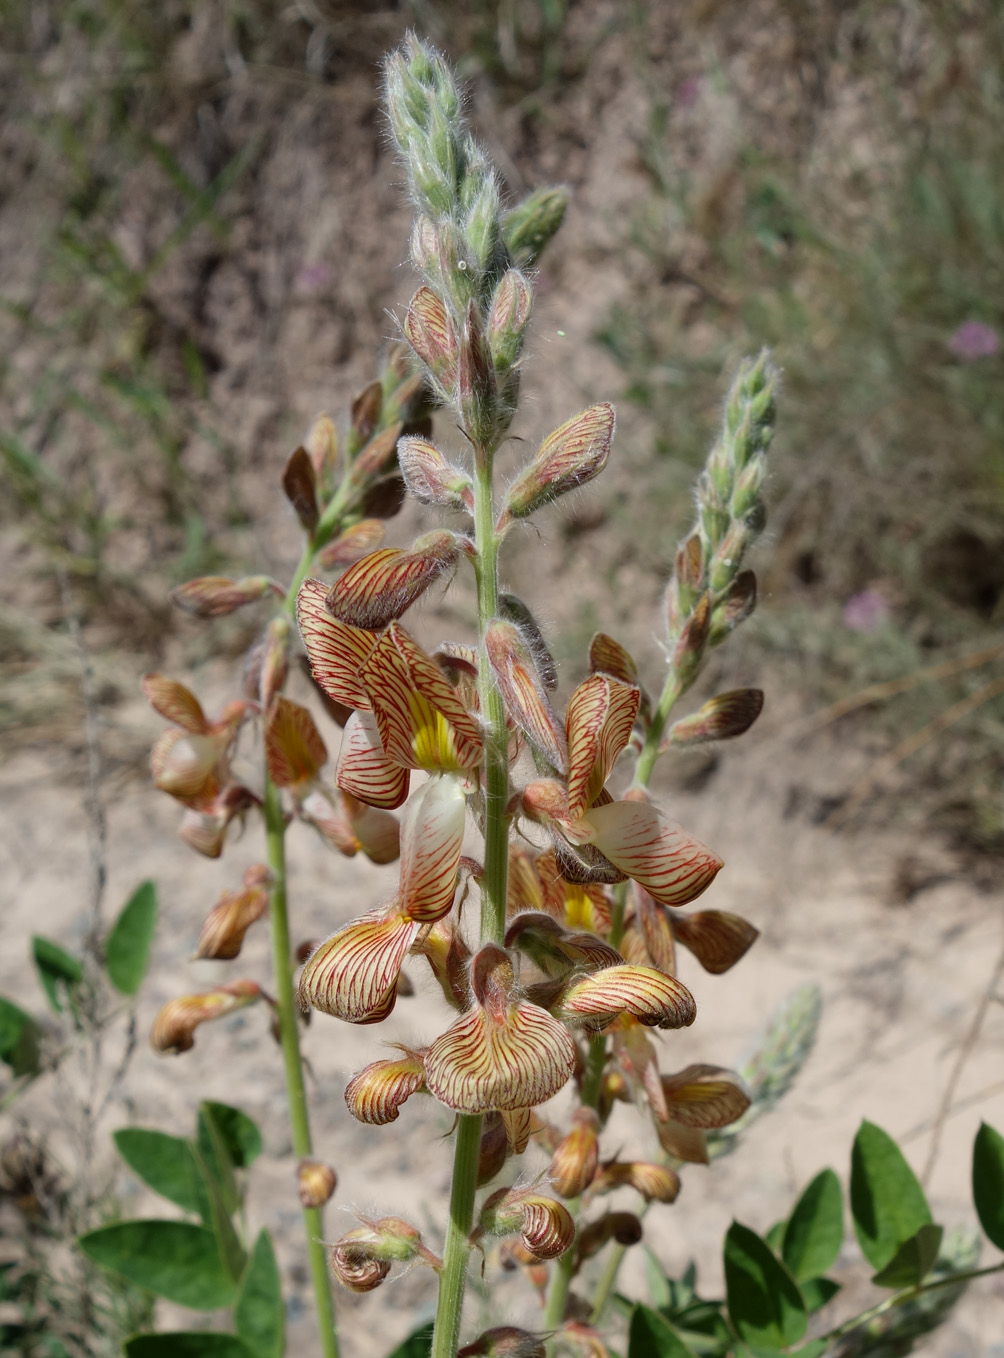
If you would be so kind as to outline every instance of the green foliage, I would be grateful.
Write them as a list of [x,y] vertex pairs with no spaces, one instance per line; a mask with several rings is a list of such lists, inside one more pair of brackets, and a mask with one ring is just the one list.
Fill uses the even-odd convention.
[[918,1285],[927,1277],[937,1260],[943,1234],[943,1227],[929,1223],[920,1227],[916,1234],[903,1243],[897,1250],[887,1265],[873,1276],[872,1283],[897,1290]]
[[152,1189],[184,1210],[208,1220],[209,1204],[191,1142],[157,1130],[132,1127],[115,1131],[113,1138],[119,1153],[134,1172]]
[[433,1322],[428,1322],[419,1327],[407,1336],[386,1358],[428,1358],[430,1350],[434,1327]]
[[972,1191],[980,1223],[986,1235],[997,1248],[1004,1250],[1004,1138],[986,1123],[981,1123],[974,1145],[972,1172]]
[[634,1309],[630,1319],[628,1358],[694,1358],[694,1352],[682,1341],[662,1315],[639,1303]]
[[205,1101],[200,1105],[198,1125],[198,1141],[203,1154],[212,1159],[221,1148],[233,1166],[242,1169],[247,1169],[260,1154],[263,1148],[261,1132],[252,1119],[236,1107],[213,1101]]
[[284,1326],[285,1316],[280,1276],[270,1235],[267,1230],[262,1230],[257,1237],[240,1286],[240,1292],[234,1310],[234,1318],[238,1333],[257,1358],[282,1358],[285,1346]]
[[146,971],[157,918],[158,907],[155,883],[147,880],[137,888],[121,911],[110,932],[105,945],[106,970],[113,985],[123,994],[132,996],[138,991]]
[[208,1310],[232,1305],[237,1295],[237,1289],[221,1258],[216,1235],[205,1227],[186,1222],[170,1220],[137,1220],[113,1223],[80,1236],[77,1243],[87,1257],[157,1295],[196,1310]]
[[38,1073],[39,1065],[41,1031],[36,1021],[16,1004],[0,995],[0,1057],[11,1069],[15,1076],[30,1076]]
[[125,1343],[124,1351],[128,1358],[257,1358],[256,1352],[236,1336],[217,1332],[176,1332],[172,1333],[136,1335]]
[[824,1170],[812,1180],[801,1196],[784,1229],[780,1256],[798,1283],[822,1277],[837,1258],[843,1238],[843,1200],[838,1178],[832,1170]]
[[804,1301],[794,1278],[764,1240],[753,1231],[734,1221],[725,1237],[723,1255],[728,1309],[732,1323],[742,1338],[751,1344],[775,1348],[789,1347],[803,1338],[807,1327],[807,1314]]
[[83,979],[83,968],[80,961],[51,940],[35,935],[32,939],[32,953],[41,983],[51,1006],[57,1013],[63,1010],[62,988],[68,992]]
[[850,1200],[855,1232],[864,1255],[876,1270],[885,1269],[900,1248],[932,1219],[923,1190],[895,1142],[883,1130],[865,1120],[857,1133],[852,1151]]

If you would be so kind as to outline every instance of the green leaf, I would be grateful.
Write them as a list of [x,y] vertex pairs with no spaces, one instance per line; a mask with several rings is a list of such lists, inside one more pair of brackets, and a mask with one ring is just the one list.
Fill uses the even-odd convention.
[[390,1353],[386,1358],[429,1358],[434,1327],[434,1322],[429,1321],[415,1330]]
[[280,1276],[269,1231],[263,1229],[258,1235],[242,1282],[234,1313],[237,1331],[258,1358],[282,1358],[285,1348],[284,1320],[285,1316]]
[[[263,1149],[263,1141],[260,1131],[254,1121],[239,1109],[226,1104],[212,1101],[204,1101],[200,1106],[200,1125],[203,1120],[210,1119],[222,1138],[232,1164],[238,1168],[246,1168],[256,1159]],[[201,1134],[199,1140],[200,1148],[207,1153]]]
[[209,1217],[209,1203],[201,1178],[192,1142],[156,1130],[130,1127],[117,1130],[112,1136],[118,1152],[137,1176],[156,1192],[186,1211],[200,1215],[206,1221]]
[[41,936],[32,936],[32,955],[39,974],[39,979],[53,1009],[61,1013],[63,1005],[59,990],[60,983],[67,987],[79,984],[83,977],[83,969],[80,961],[57,944]]
[[783,1220],[775,1223],[766,1233],[764,1237],[766,1242],[776,1254],[780,1256],[782,1251],[782,1244],[787,1223]]
[[724,1240],[724,1263],[728,1309],[732,1322],[741,1337],[750,1344],[783,1348],[798,1342],[805,1334],[807,1323],[805,1304],[798,1287],[787,1268],[756,1233],[734,1221]]
[[693,1351],[679,1338],[670,1325],[660,1314],[641,1304],[637,1304],[632,1314],[629,1330],[629,1341],[627,1358],[695,1358]]
[[972,1186],[975,1205],[982,1229],[992,1243],[999,1249],[1004,1250],[1004,1138],[986,1123],[981,1123],[974,1145],[972,1171]]
[[850,1200],[856,1235],[864,1255],[876,1270],[882,1270],[902,1245],[916,1235],[920,1227],[931,1222],[931,1214],[922,1188],[893,1139],[876,1125],[863,1120],[854,1142],[851,1167]]
[[0,1059],[10,1066],[15,1076],[36,1075],[40,1067],[40,1051],[41,1029],[34,1018],[14,1003],[0,996]]
[[225,1268],[213,1232],[202,1226],[173,1220],[137,1220],[113,1223],[78,1237],[78,1244],[88,1258],[149,1291],[195,1310],[209,1310],[233,1305],[238,1291]]
[[643,1245],[645,1273],[649,1295],[653,1305],[657,1308],[667,1308],[671,1306],[673,1298],[673,1290],[670,1282],[661,1263],[649,1246]]
[[816,1176],[805,1189],[794,1209],[784,1231],[782,1250],[783,1261],[798,1282],[820,1277],[831,1267],[839,1253],[843,1238],[843,1199],[839,1181],[833,1170],[827,1169]]
[[112,984],[123,994],[131,997],[138,991],[146,971],[155,928],[158,908],[155,884],[147,879],[136,889],[120,913],[107,938],[105,949],[105,966]]
[[807,1309],[811,1314],[820,1309],[830,1301],[841,1289],[842,1285],[831,1279],[823,1277],[810,1279],[800,1282],[800,1287]]
[[[199,1174],[207,1198],[209,1210],[207,1224],[211,1226],[216,1238],[221,1258],[232,1279],[237,1283],[243,1275],[247,1261],[247,1256],[235,1229],[231,1213],[239,1204],[236,1200],[231,1208],[224,1196],[223,1188],[207,1165],[200,1149],[196,1146],[193,1151]],[[231,1183],[237,1193],[233,1183],[231,1167]]]
[[241,1339],[233,1335],[224,1333],[177,1332],[169,1333],[135,1335],[124,1343],[124,1352],[128,1358],[254,1358],[254,1354]]
[[874,1275],[871,1280],[875,1285],[895,1289],[914,1286],[922,1282],[933,1267],[937,1259],[943,1233],[942,1227],[929,1223],[921,1227],[918,1233],[900,1247],[886,1266]]

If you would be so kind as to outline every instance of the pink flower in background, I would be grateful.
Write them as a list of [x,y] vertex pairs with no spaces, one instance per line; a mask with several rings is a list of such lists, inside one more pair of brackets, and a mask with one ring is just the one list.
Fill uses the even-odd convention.
[[969,320],[961,324],[952,335],[948,342],[949,349],[964,362],[972,362],[980,358],[995,356],[1000,348],[1000,337],[993,327],[981,321]]
[[875,633],[888,621],[891,612],[888,602],[877,590],[869,588],[854,595],[845,604],[843,612],[843,620],[846,627],[853,631],[868,635]]
[[678,85],[675,93],[676,103],[679,108],[685,110],[692,108],[697,101],[701,90],[702,80],[700,76],[695,75],[686,78]]
[[305,291],[317,291],[330,281],[332,274],[331,268],[323,262],[317,262],[304,265],[299,271],[297,279],[298,285]]

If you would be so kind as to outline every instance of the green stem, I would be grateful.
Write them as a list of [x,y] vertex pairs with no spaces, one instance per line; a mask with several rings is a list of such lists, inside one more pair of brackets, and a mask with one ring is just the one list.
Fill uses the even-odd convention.
[[481,1116],[460,1116],[457,1135],[450,1202],[450,1216],[439,1287],[431,1358],[454,1358],[458,1346],[476,1187],[482,1120]]
[[683,691],[683,685],[671,667],[636,766],[634,782],[636,786],[644,788],[648,786],[655,766],[667,721],[673,707]]
[[949,1287],[961,1285],[978,1278],[1004,1272],[1004,1263],[948,1275],[924,1284],[904,1289],[868,1310],[844,1322],[820,1338],[827,1341],[841,1337],[894,1308],[912,1301],[926,1294]]
[[[495,528],[490,449],[477,449],[475,459],[475,512],[476,572],[479,626],[479,698],[485,726],[484,834],[485,842],[484,876],[481,883],[481,942],[501,943],[505,935],[509,823],[506,811],[509,794],[508,739],[503,702],[493,677],[484,642],[487,628],[498,612],[498,539]],[[480,1116],[462,1116],[459,1120],[452,1181],[449,1223],[440,1282],[431,1358],[454,1358],[458,1346],[474,1208],[482,1120]]]
[[598,1326],[616,1281],[627,1247],[616,1243],[610,1253],[593,1297],[593,1304],[590,1320],[591,1325]]
[[[285,838],[285,819],[279,793],[266,772],[264,794],[267,858],[272,877],[270,892],[270,914],[278,1024],[284,1064],[293,1149],[298,1158],[312,1156],[312,1143],[299,1040],[287,906]],[[323,1238],[322,1212],[317,1208],[303,1208],[303,1214],[310,1269],[315,1297],[323,1358],[338,1358],[339,1352],[334,1311]]]

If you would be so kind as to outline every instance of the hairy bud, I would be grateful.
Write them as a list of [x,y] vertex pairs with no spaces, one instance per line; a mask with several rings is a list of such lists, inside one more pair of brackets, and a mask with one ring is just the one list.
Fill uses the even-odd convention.
[[533,303],[533,291],[527,279],[517,270],[510,268],[499,282],[493,297],[487,324],[488,341],[496,372],[507,373],[516,363],[520,357]]
[[561,425],[546,438],[531,461],[509,487],[498,523],[500,530],[513,520],[527,517],[544,505],[588,482],[602,471],[607,462],[614,432],[615,418],[614,407],[608,403],[601,403],[588,408]]
[[329,1201],[333,1195],[337,1186],[337,1174],[331,1166],[312,1159],[302,1159],[297,1168],[298,1195],[303,1206],[307,1208],[319,1208]]
[[191,580],[175,589],[171,595],[172,602],[187,612],[201,618],[224,616],[260,599],[270,592],[279,593],[279,587],[267,576],[252,576],[236,580],[220,576],[209,576]]
[[548,1259],[557,1257],[569,1248],[575,1236],[574,1222],[564,1206],[531,1188],[501,1189],[490,1195],[482,1207],[479,1222],[481,1232],[502,1236],[519,1234],[526,1249],[537,1259]]
[[512,209],[504,218],[502,228],[505,244],[519,267],[528,268],[535,264],[546,246],[561,226],[569,200],[568,191],[561,187],[542,187]]

